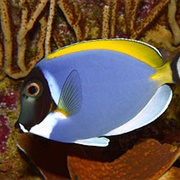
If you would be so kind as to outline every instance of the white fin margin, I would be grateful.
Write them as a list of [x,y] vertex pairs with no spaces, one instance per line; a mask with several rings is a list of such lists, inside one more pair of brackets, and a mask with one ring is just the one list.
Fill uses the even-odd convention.
[[139,114],[138,114],[132,119],[126,123],[121,126],[114,129],[106,134],[104,135],[107,136],[118,135],[126,133],[134,130],[144,126],[152,122],[160,116],[167,108],[172,98],[172,92],[169,86],[168,85],[164,85],[158,88],[158,89],[152,98],[149,102],[142,110]]
[[94,138],[84,139],[77,140],[73,143],[89,146],[104,147],[108,146],[110,140],[104,137],[92,137]]

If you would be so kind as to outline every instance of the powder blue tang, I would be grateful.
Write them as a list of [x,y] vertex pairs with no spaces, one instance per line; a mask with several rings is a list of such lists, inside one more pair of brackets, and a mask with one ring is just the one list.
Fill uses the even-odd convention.
[[[109,136],[123,134],[146,125],[153,121],[166,110],[170,102],[172,95],[171,89],[164,83],[172,83],[172,72],[169,64],[164,64],[161,56],[157,50],[149,45],[138,41],[134,41],[123,39],[117,39],[115,40],[104,40],[88,41],[69,46],[54,52],[54,57],[48,56],[39,62],[25,80],[23,87],[22,86],[21,101],[22,106],[20,117],[18,121],[22,130],[28,132],[50,139],[61,142],[74,143],[93,146],[107,146],[109,141],[105,136]],[[146,60],[136,58],[141,57],[141,53],[139,52],[134,56],[130,46],[137,46],[139,51],[139,45],[142,46],[142,52],[144,47],[148,49]],[[118,41],[124,42],[127,49],[118,50],[114,47],[108,48],[108,41],[111,43]],[[64,54],[60,55],[61,51],[70,49],[80,45],[80,47],[71,52],[70,50]],[[154,62],[152,64],[150,55],[160,59],[158,63]],[[107,48],[98,47],[97,43],[107,43]],[[33,114],[32,117],[24,114],[28,112]],[[164,77],[165,71],[168,76]],[[87,43],[92,43],[92,47]],[[81,49],[81,43],[83,48]]]

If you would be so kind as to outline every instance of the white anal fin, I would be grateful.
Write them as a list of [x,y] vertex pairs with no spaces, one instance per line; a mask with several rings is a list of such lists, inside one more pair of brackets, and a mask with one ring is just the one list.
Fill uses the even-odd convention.
[[89,146],[104,147],[108,146],[110,140],[104,137],[92,137],[94,138],[84,139],[77,140],[73,143]]
[[104,135],[106,136],[117,135],[126,133],[134,130],[144,126],[152,122],[160,116],[167,108],[172,98],[172,92],[169,86],[168,85],[164,85],[158,88],[158,89],[152,98],[147,105],[143,108],[141,112],[137,114],[134,118],[128,121],[128,122],[121,126],[120,126]]

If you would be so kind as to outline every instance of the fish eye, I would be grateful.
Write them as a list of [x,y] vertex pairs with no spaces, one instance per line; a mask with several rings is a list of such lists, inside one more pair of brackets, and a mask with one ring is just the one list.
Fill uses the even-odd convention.
[[31,83],[26,86],[26,95],[33,97],[37,96],[40,92],[41,91],[41,87],[38,83],[34,82]]

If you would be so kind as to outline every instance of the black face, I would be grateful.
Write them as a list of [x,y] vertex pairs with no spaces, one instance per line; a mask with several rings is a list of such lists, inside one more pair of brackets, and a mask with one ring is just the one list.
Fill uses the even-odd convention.
[[56,105],[53,100],[49,89],[48,84],[41,71],[39,68],[34,68],[31,72],[27,77],[24,82],[21,93],[21,110],[18,122],[24,126],[26,130],[30,130],[32,126],[33,126],[40,123],[46,117],[49,112],[54,110],[55,108],[56,110]]

